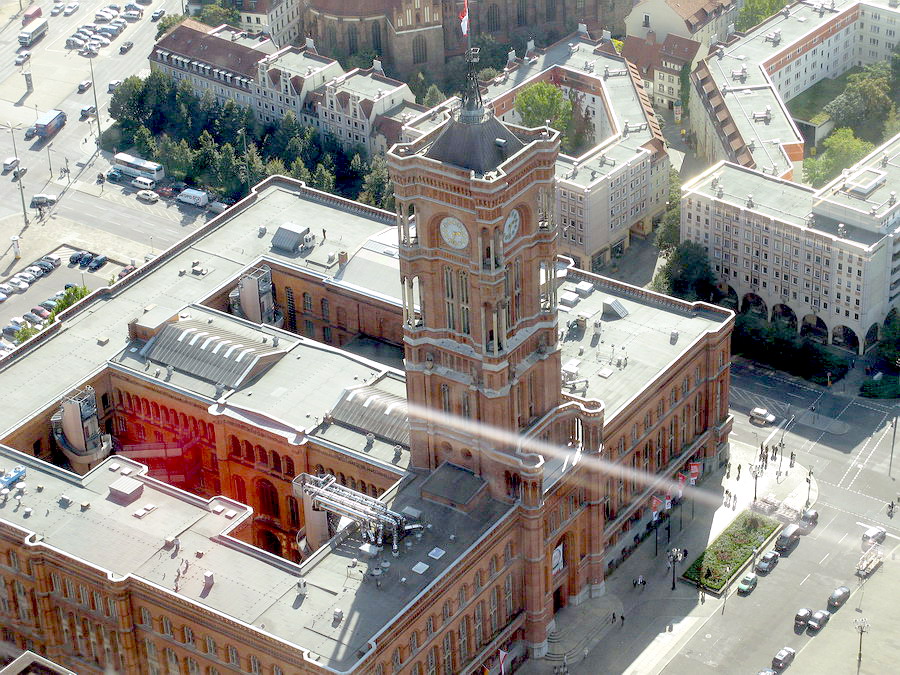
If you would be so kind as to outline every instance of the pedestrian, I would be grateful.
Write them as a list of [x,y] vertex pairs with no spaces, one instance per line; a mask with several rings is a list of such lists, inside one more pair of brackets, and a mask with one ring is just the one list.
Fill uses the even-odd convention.
[[624,624],[625,618],[623,614],[620,618],[620,626],[622,626],[623,628]]
[[688,549],[684,548],[682,552],[683,558],[683,559],[687,559],[688,553]]
[[633,579],[633,588],[636,588],[638,583],[638,581],[635,577],[635,579]]
[[642,575],[639,575],[638,579],[638,583],[639,585],[643,585],[644,583],[644,579]]
[[739,481],[742,465],[740,464],[738,464],[737,469],[737,478]]
[[616,613],[614,612],[613,611],[611,621],[614,625],[616,623],[617,617]]
[[666,563],[667,567],[667,571],[671,569],[671,563],[667,558]]

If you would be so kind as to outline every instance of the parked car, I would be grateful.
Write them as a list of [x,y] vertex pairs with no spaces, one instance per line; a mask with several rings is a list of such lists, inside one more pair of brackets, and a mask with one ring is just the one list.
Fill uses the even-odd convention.
[[90,116],[96,113],[96,107],[92,104],[88,105],[82,106],[80,113],[82,119]]
[[37,267],[41,269],[45,275],[50,273],[50,272],[54,271],[55,267],[51,262],[43,259],[35,261],[32,266]]
[[756,588],[758,581],[757,575],[753,573],[748,573],[740,580],[738,587],[738,594],[747,594]]
[[[108,90],[109,92],[113,92],[122,84],[122,80],[117,79],[110,82],[108,86]],[[123,45],[124,48],[124,43]]]
[[18,292],[23,292],[29,288],[30,286],[29,282],[17,277],[13,277],[6,282]]
[[40,306],[36,306],[31,308],[30,312],[43,319],[49,318],[50,312],[45,308]]
[[57,203],[57,196],[50,194],[41,193],[33,195],[31,202],[31,208],[36,208],[40,206],[51,206]]
[[758,572],[765,573],[771,572],[777,564],[780,558],[779,552],[774,551],[769,551],[763,555],[757,563],[756,568]]
[[64,16],[69,16],[79,9],[80,5],[77,1],[66,5],[63,12]]
[[99,33],[94,36],[93,40],[97,42],[101,45],[105,47],[111,45],[111,40],[107,37],[102,34],[103,33]]
[[38,276],[26,271],[23,271],[16,274],[12,279],[20,279],[25,281],[29,284],[33,283],[37,280]]
[[37,132],[33,125],[27,128],[24,136],[25,140],[29,140],[35,137]]
[[13,180],[18,180],[24,176],[27,173],[28,169],[27,167],[19,167],[13,171]]
[[8,295],[1,292],[0,293],[0,303],[1,303],[8,299]]
[[773,659],[772,665],[774,669],[781,670],[788,667],[794,659],[796,652],[793,648],[788,647],[784,647],[777,653]]
[[20,326],[26,326],[28,322],[24,317],[17,317],[13,316],[9,320],[12,325]]
[[123,175],[120,170],[115,168],[110,168],[106,174],[106,179],[112,182],[118,182],[123,179]]
[[99,255],[92,260],[88,266],[88,270],[93,272],[98,270],[106,264],[108,260],[107,256],[103,255]]
[[18,53],[14,61],[15,65],[22,65],[31,58],[31,52],[26,50],[22,52]]
[[2,330],[2,334],[10,338],[14,338],[19,331],[20,327],[12,324],[5,326]]
[[175,196],[175,192],[172,187],[166,186],[156,187],[155,191],[160,197],[171,198]]
[[805,628],[809,620],[812,615],[812,611],[807,608],[800,608],[795,615],[794,621],[795,627],[801,627]]
[[57,4],[51,9],[50,14],[52,16],[56,16],[60,14],[63,10],[64,9],[64,5]]
[[839,609],[849,598],[851,593],[849,588],[845,586],[840,586],[833,591],[828,600],[828,606],[830,610]]
[[86,252],[81,258],[79,262],[79,267],[83,268],[87,268],[91,263],[95,257],[92,253]]
[[0,284],[0,292],[8,296],[15,292],[15,290],[12,286],[7,283],[3,283],[5,284]]
[[46,273],[44,269],[36,265],[33,265],[26,268],[25,272],[27,272],[33,275],[37,278],[42,277]]
[[43,256],[41,260],[49,262],[54,268],[60,266],[62,261],[62,257],[58,254],[53,253]]
[[831,614],[826,610],[818,610],[811,616],[808,622],[809,630],[817,632],[823,628],[829,621]]
[[[123,54],[127,53],[135,44],[131,41],[125,41],[120,47],[120,53]],[[112,83],[109,85],[112,86]]]
[[23,316],[28,322],[36,326],[40,326],[43,325],[43,318],[40,316],[32,312],[26,312]]
[[133,265],[128,265],[118,272],[117,279],[122,279],[123,278],[135,270],[137,268]]
[[78,251],[70,255],[69,260],[69,264],[75,265],[79,264],[83,256],[90,255],[85,251]]
[[157,193],[150,190],[141,190],[137,192],[136,197],[140,200],[152,204],[158,202],[159,196]]
[[166,10],[164,9],[158,9],[152,13],[151,18],[152,21],[157,21],[161,18],[166,14]]
[[129,11],[124,13],[124,18],[129,21],[139,21],[142,17],[142,13],[137,12],[133,11]]

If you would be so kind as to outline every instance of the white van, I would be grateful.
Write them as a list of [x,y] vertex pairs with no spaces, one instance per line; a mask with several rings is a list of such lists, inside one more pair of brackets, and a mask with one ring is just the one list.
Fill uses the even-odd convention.
[[154,180],[142,176],[138,177],[131,181],[131,186],[140,189],[152,190],[156,188],[157,184]]
[[200,207],[206,206],[209,202],[208,193],[204,191],[192,189],[189,188],[182,191],[176,198],[176,200],[185,203]]

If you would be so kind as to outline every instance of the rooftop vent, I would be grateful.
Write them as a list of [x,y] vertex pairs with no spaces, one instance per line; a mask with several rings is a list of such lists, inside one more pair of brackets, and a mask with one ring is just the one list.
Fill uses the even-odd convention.
[[746,204],[747,208],[754,208],[755,204],[754,203],[753,196],[752,194],[748,194]]

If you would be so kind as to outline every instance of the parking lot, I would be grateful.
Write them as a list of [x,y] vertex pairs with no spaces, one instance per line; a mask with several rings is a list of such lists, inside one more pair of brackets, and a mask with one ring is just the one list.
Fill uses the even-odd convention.
[[[9,324],[11,317],[21,317],[33,307],[53,296],[57,292],[63,290],[67,284],[85,285],[92,291],[109,284],[110,278],[115,278],[124,265],[111,261],[95,272],[69,264],[69,256],[75,251],[67,248],[61,248],[53,252],[63,257],[61,265],[51,272],[37,279],[23,292],[16,292],[0,305],[0,328]],[[23,270],[31,264],[32,260],[22,260],[21,265],[14,269],[16,273]],[[2,338],[3,346],[12,346],[12,341],[6,336]],[[6,283],[9,278],[4,278],[0,283]]]

